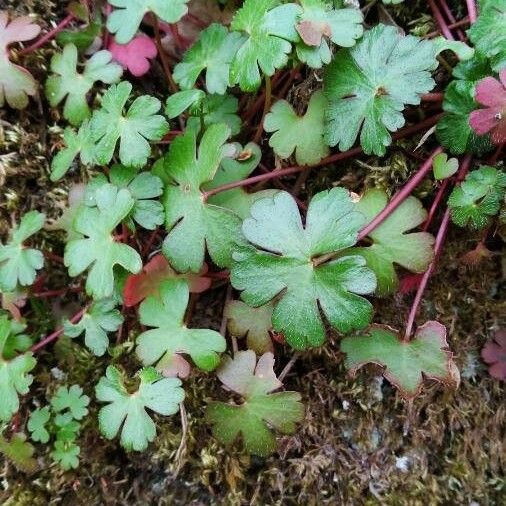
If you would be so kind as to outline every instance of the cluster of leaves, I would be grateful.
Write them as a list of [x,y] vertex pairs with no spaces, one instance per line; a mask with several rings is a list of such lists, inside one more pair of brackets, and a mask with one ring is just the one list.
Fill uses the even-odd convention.
[[50,454],[51,458],[65,470],[77,468],[79,464],[80,447],[76,444],[81,428],[82,421],[88,413],[87,407],[90,401],[89,397],[83,394],[82,388],[76,384],[70,387],[60,386],[51,399],[50,404],[42,408],[38,408],[31,412],[27,426],[32,441],[47,444],[52,438],[53,442],[53,449]]

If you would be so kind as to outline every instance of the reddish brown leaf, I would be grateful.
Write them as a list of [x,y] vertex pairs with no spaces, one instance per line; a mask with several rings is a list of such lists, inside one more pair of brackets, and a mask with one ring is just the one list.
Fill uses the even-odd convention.
[[331,29],[329,24],[327,23],[312,21],[303,21],[298,23],[296,27],[297,31],[302,39],[306,45],[318,47],[321,45],[322,37],[324,36],[331,37]]
[[506,329],[499,329],[495,334],[493,339],[487,342],[481,352],[482,359],[489,365],[489,374],[496,379],[506,380]]

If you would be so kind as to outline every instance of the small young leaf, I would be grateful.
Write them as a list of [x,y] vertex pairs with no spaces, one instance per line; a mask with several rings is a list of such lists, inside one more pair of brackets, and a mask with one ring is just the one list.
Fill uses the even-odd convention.
[[429,92],[435,85],[430,72],[437,64],[434,45],[431,41],[419,39],[410,35],[404,36],[394,27],[380,24],[368,31],[354,48],[340,50],[326,69],[324,79],[324,90],[329,101],[329,107],[327,113],[326,139],[331,146],[339,145],[341,152],[349,149],[354,143],[360,131],[360,143],[366,153],[384,156],[386,147],[391,143],[390,132],[394,132],[403,126],[405,122],[402,111],[406,105],[419,105],[422,94]]
[[122,164],[126,166],[141,167],[146,165],[151,149],[148,141],[158,141],[169,131],[169,125],[162,115],[155,114],[160,110],[161,104],[159,100],[146,94],[136,98],[125,114],[124,109],[132,91],[132,86],[129,82],[123,81],[116,85],[111,85],[103,97],[101,109],[95,111],[91,121],[91,127],[96,144],[96,157],[98,162],[103,165],[108,164],[113,157],[116,145],[119,139],[119,157]]
[[200,32],[198,41],[184,54],[182,62],[177,64],[174,69],[174,79],[182,89],[188,89],[194,86],[201,72],[206,71],[206,86],[208,93],[221,95],[225,93],[229,84],[230,64],[243,40],[242,36],[236,32],[229,33],[225,27],[219,24],[214,23]]
[[25,247],[24,242],[39,231],[43,227],[45,219],[45,215],[37,211],[30,211],[23,216],[18,227],[12,230],[9,242],[3,246],[0,242],[0,291],[10,292],[14,291],[18,285],[23,286],[31,286],[35,280],[37,270],[42,268],[44,261],[43,253],[35,249]]
[[217,373],[224,386],[242,396],[245,400],[241,405],[219,402],[213,402],[207,407],[206,418],[213,426],[213,435],[224,444],[228,446],[241,436],[246,451],[261,456],[267,456],[275,451],[277,444],[272,428],[283,434],[291,434],[296,431],[296,423],[303,421],[304,409],[297,392],[273,392],[283,385],[277,378],[273,370],[274,360],[272,353],[267,353],[260,357],[257,364],[255,353],[249,350],[236,353],[234,360],[227,356]]
[[11,331],[11,322],[5,317],[0,317],[0,398],[2,401],[0,404],[0,421],[9,421],[14,414],[19,410],[19,400],[18,395],[26,395],[34,378],[28,374],[36,365],[36,361],[31,352],[27,352],[10,360],[6,360],[3,353],[4,348]]
[[103,50],[96,53],[86,62],[83,73],[77,72],[78,56],[76,45],[69,44],[64,47],[63,53],[56,53],[51,60],[51,70],[54,74],[47,79],[45,89],[47,98],[51,106],[55,107],[65,99],[65,103],[63,115],[72,125],[77,126],[90,117],[90,110],[87,99],[87,95],[95,83],[100,81],[106,84],[111,84],[119,81],[123,72],[121,66],[112,62],[111,52]]
[[[226,350],[226,343],[222,335],[215,331],[207,329],[188,329],[184,323],[184,317],[189,298],[189,289],[186,281],[181,279],[172,279],[163,282],[160,287],[160,297],[149,296],[141,305],[139,311],[141,324],[156,328],[143,332],[137,339],[137,345],[136,352],[143,365],[151,365],[156,363],[156,368],[166,376],[175,375],[178,371],[174,368],[175,362],[174,358],[176,354],[188,354],[199,368],[206,371],[213,371],[219,364],[219,353]],[[181,364],[181,359],[176,363]]]
[[490,217],[498,213],[504,198],[506,189],[506,173],[489,166],[483,166],[478,169],[471,172],[467,175],[465,181],[459,186],[454,188],[448,200],[448,205],[451,212],[452,221],[456,224],[462,227],[469,225],[471,228],[478,229],[485,227],[489,223]]
[[298,116],[291,105],[285,100],[278,100],[265,117],[264,128],[266,132],[275,132],[269,140],[269,144],[280,158],[287,159],[295,151],[296,160],[299,165],[312,165],[319,162],[329,154],[329,148],[324,139],[324,113],[327,103],[326,98],[320,90],[312,94],[305,116]]
[[150,60],[156,58],[157,54],[157,49],[155,44],[152,39],[147,36],[142,34],[137,36],[126,44],[119,44],[113,39],[110,43],[108,48],[112,55],[113,59],[121,65],[124,69],[128,69],[131,74],[136,77],[140,77],[144,75],[150,70],[151,64]]
[[477,110],[471,112],[469,119],[469,123],[472,129],[479,135],[491,134],[491,139],[496,145],[500,145],[506,142],[506,68],[499,73],[500,81],[492,77],[487,77],[477,83],[475,93],[475,100],[486,108]]
[[468,32],[471,42],[475,45],[476,49],[490,58],[495,71],[499,71],[506,66],[506,0],[485,0],[480,2],[480,14],[476,22],[472,24]]
[[344,47],[351,47],[363,35],[363,16],[360,9],[351,8],[339,9],[331,9],[324,0],[299,0],[303,11],[299,14],[296,29],[303,41],[296,44],[297,55],[301,61],[314,68],[321,68],[323,64],[330,63],[332,54],[326,38],[338,45]]
[[504,329],[500,329],[495,332],[494,338],[487,341],[481,352],[481,357],[489,366],[488,370],[490,375],[495,378],[501,380],[506,380],[506,332]]
[[250,217],[243,221],[243,234],[255,247],[253,251],[237,252],[231,274],[232,285],[238,290],[242,290],[241,300],[254,307],[262,306],[278,295],[279,299],[275,304],[272,320],[274,330],[283,334],[290,345],[297,349],[320,346],[325,340],[325,327],[320,313],[320,309],[332,327],[344,332],[364,327],[369,323],[372,315],[371,303],[358,295],[372,293],[376,287],[375,274],[367,266],[363,256],[346,256],[333,261],[315,264],[313,260],[327,254],[338,252],[355,245],[359,229],[364,225],[365,217],[356,210],[348,192],[343,187],[317,193],[310,202],[304,228],[295,200],[288,192],[279,192],[273,197],[259,200],[252,205]]
[[76,469],[79,464],[80,447],[72,442],[56,441],[54,445],[54,450],[50,454],[52,459],[57,463],[65,470]]
[[87,395],[83,395],[83,389],[78,385],[72,385],[70,388],[63,386],[58,389],[52,399],[51,404],[54,411],[59,412],[68,409],[73,418],[77,420],[84,418],[88,413],[87,407],[90,401],[89,397]]
[[92,132],[89,121],[85,120],[81,125],[77,133],[72,128],[68,127],[64,130],[64,139],[65,147],[59,151],[52,161],[51,166],[51,172],[50,179],[54,182],[62,178],[68,171],[78,154],[80,156],[80,160],[83,165],[91,166],[95,164],[95,145]]
[[141,273],[128,276],[124,287],[123,298],[126,307],[132,307],[143,301],[147,296],[159,296],[162,283],[166,280],[177,278],[181,278],[186,279],[189,285],[189,289],[191,293],[201,293],[207,290],[211,286],[212,282],[211,278],[205,276],[208,269],[206,263],[199,274],[190,273],[180,274],[173,270],[169,263],[161,253],[153,257],[144,267]]
[[27,16],[15,18],[9,23],[8,12],[0,10],[0,109],[6,101],[10,107],[17,109],[24,109],[28,104],[28,96],[32,96],[36,94],[37,90],[37,85],[35,80],[31,74],[25,69],[10,62],[8,47],[13,43],[31,40],[39,34],[41,29],[38,25],[34,24],[32,18]]
[[449,178],[457,172],[459,167],[459,161],[455,158],[450,158],[444,153],[440,153],[433,158],[433,170],[434,176],[436,180],[441,180]]
[[362,367],[367,364],[377,364],[384,367],[383,376],[398,389],[401,395],[408,399],[416,397],[421,391],[424,377],[435,380],[449,386],[458,385],[458,372],[452,358],[452,354],[448,349],[445,327],[436,321],[431,321],[418,328],[413,339],[408,342],[402,342],[398,332],[388,327],[373,324],[365,335],[345,338],[341,343],[341,351],[347,354],[345,364],[353,376]]
[[15,433],[8,441],[0,432],[0,454],[2,454],[13,463],[18,470],[28,473],[34,472],[38,467],[37,461],[33,456],[35,452],[34,446],[26,441],[26,436],[21,433]]
[[269,332],[272,327],[272,322],[273,304],[269,303],[256,308],[251,307],[241,301],[236,300],[228,302],[225,308],[224,315],[228,320],[227,327],[230,334],[238,338],[247,337],[247,347],[252,350],[258,355],[273,351],[273,344]]
[[109,0],[109,4],[118,8],[111,13],[108,17],[107,24],[107,29],[112,33],[116,34],[116,39],[119,44],[127,44],[135,35],[145,15],[149,12],[151,12],[162,20],[168,23],[176,23],[188,12],[187,4],[188,0]]
[[56,415],[54,419],[54,423],[57,428],[56,436],[57,440],[68,443],[73,442],[77,439],[81,426],[79,422],[75,421],[71,413],[67,412],[63,414],[60,413]]
[[101,378],[96,388],[96,394],[98,401],[110,403],[99,411],[99,425],[101,433],[108,439],[113,439],[121,429],[121,444],[125,449],[140,451],[146,449],[149,442],[153,441],[156,435],[156,426],[146,411],[146,408],[162,415],[171,415],[178,411],[180,402],[184,401],[184,391],[181,387],[181,381],[176,378],[163,378],[152,368],[143,369],[138,374],[141,384],[136,392],[131,393],[126,389],[124,377],[116,367],[110,365],[106,371],[106,376]]
[[296,19],[301,7],[293,3],[277,6],[277,0],[245,0],[242,7],[236,12],[231,24],[231,30],[242,32],[246,35],[231,64],[231,84],[239,84],[242,91],[249,92],[254,91],[259,88],[261,81],[260,69],[266,76],[272,76],[276,69],[284,67],[287,62],[292,46],[291,42],[296,42],[299,38],[295,29]]
[[46,426],[50,418],[49,407],[46,407],[34,410],[30,415],[28,422],[27,427],[31,434],[31,439],[36,442],[47,443],[49,440],[49,433],[47,430]]
[[212,180],[224,155],[224,144],[229,137],[230,131],[226,125],[218,124],[206,129],[197,152],[196,135],[192,132],[188,132],[176,138],[172,143],[164,164],[166,174],[173,182],[166,187],[163,201],[166,215],[166,227],[169,232],[163,244],[162,250],[174,268],[180,272],[192,271],[199,272],[203,266],[206,247],[214,263],[221,267],[227,267],[232,264],[232,248],[242,241],[239,218],[229,210],[215,206],[205,202],[201,188],[203,184]]
[[80,336],[84,331],[85,337],[85,345],[97,356],[102,356],[106,351],[109,344],[107,333],[116,331],[123,322],[123,317],[118,309],[116,309],[114,300],[108,299],[104,299],[94,303],[77,324],[73,324],[69,321],[64,322],[64,329],[65,335],[74,338]]
[[64,263],[69,269],[69,276],[76,276],[90,268],[86,283],[86,291],[97,300],[109,297],[113,294],[114,286],[114,266],[118,264],[131,273],[138,273],[142,267],[142,261],[138,253],[128,245],[114,241],[111,234],[116,227],[130,212],[135,202],[126,189],[118,190],[114,186],[106,184],[97,190],[95,195],[97,207],[93,208],[81,206],[74,220],[74,230],[86,237],[69,241],[65,246]]
[[80,53],[84,52],[92,46],[92,45],[99,37],[103,28],[100,14],[97,12],[94,19],[90,23],[89,25],[82,29],[74,30],[63,30],[56,35],[56,40],[60,46],[65,46],[68,44],[74,44]]
[[[360,255],[364,257],[368,266],[375,274],[377,278],[377,295],[384,296],[396,290],[398,286],[398,278],[393,264],[400,265],[411,272],[420,273],[425,272],[433,258],[433,247],[434,239],[432,235],[425,232],[405,233],[425,222],[427,214],[419,200],[414,197],[409,197],[368,236],[372,241],[372,246],[354,248],[344,251],[342,255]],[[364,215],[369,223],[386,207],[388,199],[384,191],[377,189],[370,189],[363,196],[356,206],[356,210]]]

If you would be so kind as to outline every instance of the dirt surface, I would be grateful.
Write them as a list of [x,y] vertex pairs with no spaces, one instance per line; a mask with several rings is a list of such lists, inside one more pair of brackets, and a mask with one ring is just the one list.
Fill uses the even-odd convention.
[[[306,407],[306,419],[297,434],[281,439],[279,453],[267,459],[249,457],[237,449],[225,450],[213,439],[203,417],[206,401],[225,397],[217,379],[197,372],[185,383],[188,428],[185,437],[179,416],[158,418],[158,437],[146,452],[129,454],[97,433],[95,403],[82,431],[80,468],[66,474],[50,462],[49,455],[38,445],[39,471],[27,476],[0,459],[0,503],[7,506],[70,505],[300,505],[502,505],[506,499],[506,409],[504,385],[490,378],[478,355],[484,343],[504,321],[504,267],[501,263],[501,240],[492,237],[487,244],[493,255],[471,270],[460,262],[461,256],[475,246],[481,235],[452,229],[416,322],[438,319],[449,329],[449,342],[463,377],[459,390],[449,392],[433,384],[413,403],[404,403],[373,367],[353,379],[347,378],[337,344],[339,336],[331,334],[324,348],[303,353],[286,378],[286,389],[300,391]],[[30,209],[39,209],[55,220],[66,206],[69,185],[91,175],[76,172],[57,185],[48,182],[48,164],[61,139],[61,122],[42,100],[35,100],[21,113],[0,109],[0,234],[3,238],[11,222]],[[394,144],[386,159],[361,157],[362,165],[355,161],[315,171],[301,191],[303,199],[320,189],[339,184],[355,190],[374,183],[394,192],[417,166],[417,156],[410,154],[419,137]],[[90,397],[107,361],[92,356],[78,345],[64,339],[41,355],[32,391],[20,416],[26,421],[28,409],[46,401],[56,387],[54,377],[62,374],[67,384],[80,383]],[[50,332],[61,317],[71,315],[80,302],[78,298],[61,301],[34,301],[27,317],[36,336]],[[191,325],[219,329],[226,294],[224,286],[218,286],[197,299]],[[413,296],[397,296],[374,301],[377,322],[402,328]],[[62,2],[0,0],[0,7],[38,14],[38,21],[61,18]],[[410,2],[398,11],[397,22],[432,26],[425,2]],[[42,78],[53,50],[49,47],[24,60],[35,76]],[[61,256],[63,235],[44,233],[38,246]],[[295,100],[303,100],[317,79],[307,74],[289,93]],[[54,263],[48,271],[47,284],[58,288],[68,282],[61,265]],[[276,351],[278,373],[290,359],[291,351],[279,346]],[[419,189],[418,197],[427,197],[431,185]],[[133,342],[134,333],[124,337],[126,343]],[[297,178],[282,180],[292,186]]]

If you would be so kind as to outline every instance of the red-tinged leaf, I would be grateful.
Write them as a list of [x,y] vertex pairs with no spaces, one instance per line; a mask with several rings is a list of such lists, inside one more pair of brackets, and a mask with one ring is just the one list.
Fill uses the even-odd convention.
[[482,359],[489,365],[488,371],[491,376],[500,380],[506,380],[506,329],[501,329],[496,331],[493,339],[487,342],[481,352]]
[[464,254],[460,259],[462,263],[470,267],[474,267],[481,263],[484,260],[490,258],[492,254],[485,245],[480,242],[474,249]]
[[12,19],[10,23],[8,23],[8,13],[5,11],[0,11],[0,53],[6,53],[6,49],[11,43],[20,42],[31,40],[39,34],[41,30],[40,26],[33,23],[33,17],[25,16]]
[[14,320],[20,321],[22,316],[20,309],[24,307],[26,303],[27,295],[25,292],[13,292],[9,293],[1,293],[1,307],[5,310],[9,312]]
[[173,355],[168,355],[162,358],[157,365],[157,370],[165,377],[178,377],[184,379],[188,377],[191,371],[191,367],[189,362],[185,358],[178,354],[171,354]]
[[399,287],[399,292],[404,295],[415,291],[418,287],[424,274],[411,274],[407,275],[401,279]]
[[139,303],[150,295],[158,295],[160,284],[167,279],[179,278],[183,278],[187,280],[192,293],[202,293],[211,286],[212,280],[204,275],[208,272],[208,266],[204,264],[202,271],[198,274],[189,273],[179,274],[171,267],[169,263],[163,255],[160,254],[153,257],[144,267],[141,273],[129,276],[126,281],[124,291],[124,302],[127,307],[132,307]]
[[137,77],[143,76],[149,71],[151,64],[149,59],[154,59],[157,55],[157,49],[155,44],[152,39],[145,35],[139,35],[126,44],[119,44],[112,38],[108,50],[113,54],[113,59],[121,65],[133,75]]
[[496,144],[501,144],[506,142],[506,68],[500,72],[500,81],[492,77],[487,77],[478,82],[476,86],[475,97],[476,101],[486,107],[472,112],[469,118],[469,123],[473,130],[479,135],[484,135],[490,132],[492,140]]
[[332,34],[330,26],[328,23],[312,21],[302,21],[296,25],[297,31],[302,39],[306,45],[311,46],[320,47],[323,36],[330,37]]

